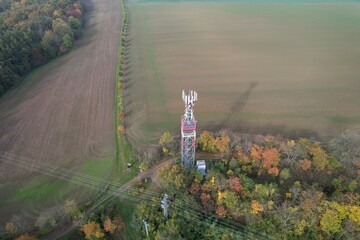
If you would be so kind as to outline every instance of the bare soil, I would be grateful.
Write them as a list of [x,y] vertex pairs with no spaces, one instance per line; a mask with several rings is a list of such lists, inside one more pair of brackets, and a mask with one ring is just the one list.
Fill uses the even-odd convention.
[[[82,164],[87,160],[99,160],[115,156],[114,135],[114,90],[116,77],[117,55],[119,36],[121,29],[121,0],[89,0],[87,2],[89,9],[86,26],[82,37],[71,52],[54,60],[31,73],[24,83],[4,96],[0,101],[0,150],[55,165],[73,168]],[[25,170],[0,162],[0,187],[11,181],[23,179],[29,173]],[[1,210],[6,208],[0,206],[0,216],[4,217]],[[8,197],[3,191],[2,200]]]
[[[31,79],[31,83],[26,82],[0,100],[0,150],[9,152],[48,162],[61,164],[79,162],[89,159],[98,159],[114,154],[114,87],[116,70],[118,39],[121,28],[120,0],[94,0],[84,35],[72,52],[53,61],[39,70],[39,74]],[[3,170],[1,176],[5,176]]]

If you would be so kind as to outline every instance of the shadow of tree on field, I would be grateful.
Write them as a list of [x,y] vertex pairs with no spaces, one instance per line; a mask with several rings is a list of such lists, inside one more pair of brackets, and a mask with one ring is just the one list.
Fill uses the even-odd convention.
[[132,87],[132,86],[136,83],[132,82],[128,84],[124,87],[124,90],[127,90]]
[[125,49],[124,53],[123,54],[125,58],[129,56],[130,52],[129,51]]
[[[126,77],[126,75],[125,75],[122,81],[124,85],[125,84],[126,84],[131,81],[131,77]],[[126,94],[123,96],[127,96],[127,94]]]
[[127,71],[131,68],[131,64],[124,64],[122,68],[124,70],[122,71]]
[[130,117],[132,115],[133,111],[131,110],[127,110],[125,113],[126,117]]
[[132,100],[129,100],[125,101],[125,107],[129,107],[133,102]]
[[129,71],[125,72],[124,73],[124,77],[126,78],[130,76],[132,72],[130,69]]
[[83,47],[86,46],[95,41],[98,32],[96,28],[96,26],[99,24],[95,22],[90,23],[90,19],[94,17],[95,15],[95,11],[94,13],[95,8],[93,2],[91,1],[84,1],[86,2],[85,6],[86,10],[86,14],[84,19],[83,22],[83,29],[78,40],[76,41],[75,42],[75,46]]
[[267,135],[267,134],[275,136],[279,135],[285,137],[289,139],[296,139],[304,137],[312,140],[321,141],[328,140],[322,138],[316,131],[308,129],[300,128],[296,128],[290,127],[284,124],[275,124],[271,123],[263,124],[253,124],[250,122],[240,121],[242,120],[236,122],[231,125],[221,125],[219,124],[215,125],[217,128],[214,127],[214,123],[210,123],[202,127],[200,131],[205,130],[210,130],[211,132],[215,132],[219,131],[223,129],[227,129],[239,133],[244,133],[254,135],[260,134],[263,135]]
[[249,99],[252,92],[257,86],[259,82],[250,82],[248,87],[236,100],[230,108],[231,112],[225,116],[223,120],[219,122],[213,121],[200,128],[214,132],[218,131],[222,129],[228,129],[236,132],[240,132],[252,134],[262,134],[281,135],[291,139],[295,139],[301,137],[305,137],[314,140],[321,140],[319,134],[314,130],[299,128],[290,127],[284,124],[275,124],[271,123],[261,124],[254,124],[241,120],[236,120],[239,115],[244,108]]
[[125,44],[131,44],[132,43],[132,39],[130,38],[131,39],[126,39],[125,42]]

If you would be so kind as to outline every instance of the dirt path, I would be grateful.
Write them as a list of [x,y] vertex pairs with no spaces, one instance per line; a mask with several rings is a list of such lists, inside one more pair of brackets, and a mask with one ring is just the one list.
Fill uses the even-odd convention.
[[[128,182],[124,184],[106,197],[104,198],[89,209],[86,211],[85,215],[87,215],[92,212],[95,211],[98,207],[111,200],[115,197],[118,196],[126,191],[130,187],[132,183],[139,179],[150,178],[152,179],[152,183],[158,186],[159,186],[159,183],[157,177],[157,171],[162,167],[167,164],[171,163],[177,158],[173,158],[168,160],[157,165],[149,170],[145,172],[140,173],[139,175]],[[69,233],[79,227],[75,224],[72,223],[67,225],[62,228],[55,231],[51,233],[43,239],[46,240],[50,240],[59,239],[65,235]]]

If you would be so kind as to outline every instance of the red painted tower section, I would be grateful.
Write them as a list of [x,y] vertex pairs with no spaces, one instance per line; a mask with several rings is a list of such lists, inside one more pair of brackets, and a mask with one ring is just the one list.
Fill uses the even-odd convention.
[[195,163],[195,159],[196,137],[196,130],[197,124],[193,110],[194,105],[197,100],[197,92],[190,90],[187,95],[183,89],[182,94],[182,98],[184,102],[185,106],[185,112],[181,119],[181,160],[182,164],[186,167],[194,167]]

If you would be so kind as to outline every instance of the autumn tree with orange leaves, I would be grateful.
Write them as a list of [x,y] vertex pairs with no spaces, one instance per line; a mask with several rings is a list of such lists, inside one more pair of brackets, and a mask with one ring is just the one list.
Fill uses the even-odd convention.
[[95,240],[100,239],[105,236],[104,231],[101,229],[99,224],[94,221],[90,221],[90,222],[84,224],[81,229],[84,233],[85,234],[85,238],[91,240]]
[[[206,161],[208,165],[208,171],[204,177],[198,178],[195,169],[187,169],[178,164],[170,164],[159,170],[159,180],[164,183],[166,187],[165,191],[173,196],[175,202],[180,201],[187,206],[194,206],[201,211],[209,214],[209,219],[203,218],[211,223],[212,216],[217,216],[217,221],[228,219],[253,229],[275,239],[358,239],[360,232],[360,185],[357,180],[360,172],[360,159],[353,158],[350,164],[343,164],[336,158],[336,154],[349,158],[350,154],[337,152],[333,154],[317,142],[304,138],[293,140],[269,136],[264,137],[260,135],[241,138],[232,134],[232,143],[228,145],[228,136],[224,134],[216,136],[209,132],[203,132],[199,142],[204,151],[218,153],[226,153],[230,157]],[[206,239],[210,236],[214,236],[213,231],[206,226],[188,226],[193,216],[184,216],[180,214],[174,213],[168,217],[177,224],[176,233],[187,239]],[[155,233],[163,233],[167,226],[151,219],[162,219],[158,200],[157,204],[147,207],[142,204],[140,221],[148,218],[148,223],[155,227],[151,229],[153,236],[161,236]],[[244,234],[243,239],[255,237]],[[215,228],[220,227],[212,222]]]
[[121,126],[118,126],[118,131],[123,134],[125,133],[125,127],[123,125],[119,125]]
[[271,148],[263,151],[262,156],[262,166],[266,171],[267,169],[267,173],[276,176],[279,174],[279,170],[278,166],[280,161],[280,156],[278,150],[275,148]]
[[109,217],[107,217],[104,222],[103,224],[104,226],[104,230],[109,233],[111,234],[114,233],[117,227],[116,224],[115,225]]

